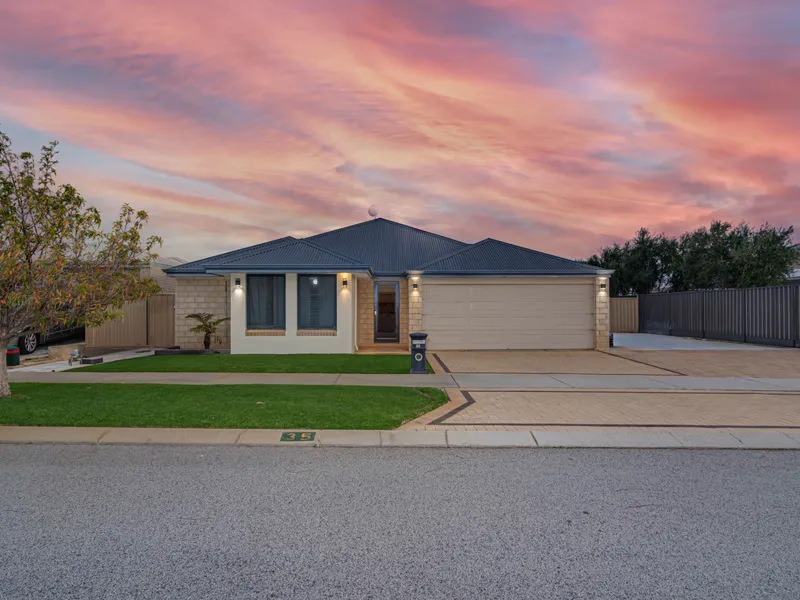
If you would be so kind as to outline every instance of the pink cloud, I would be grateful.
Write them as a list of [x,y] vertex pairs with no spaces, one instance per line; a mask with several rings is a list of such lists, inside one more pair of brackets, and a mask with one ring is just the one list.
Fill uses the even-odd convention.
[[165,232],[186,246],[171,253],[200,256],[210,235],[230,248],[279,233],[307,235],[362,219],[370,203],[380,205],[384,215],[465,239],[493,236],[570,256],[588,255],[606,240],[627,237],[640,227],[694,227],[713,217],[800,224],[795,189],[800,183],[800,149],[794,133],[800,126],[800,47],[780,27],[800,12],[790,1],[777,0],[765,8],[743,0],[673,1],[520,0],[327,2],[320,0],[281,1],[75,1],[70,11],[54,11],[46,0],[6,4],[0,30],[0,120],[9,120],[153,171],[215,187],[213,199],[133,181],[113,181],[84,164],[86,184],[109,201],[126,198],[164,214]]

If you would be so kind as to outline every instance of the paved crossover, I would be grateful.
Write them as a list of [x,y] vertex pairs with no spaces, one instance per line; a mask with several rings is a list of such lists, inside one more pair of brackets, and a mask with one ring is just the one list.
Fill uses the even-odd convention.
[[716,451],[592,451],[460,450],[50,446],[0,446],[0,598],[15,600],[135,598],[141,599],[376,598],[484,600],[488,598],[609,599],[628,598],[794,600],[800,595],[800,453]]

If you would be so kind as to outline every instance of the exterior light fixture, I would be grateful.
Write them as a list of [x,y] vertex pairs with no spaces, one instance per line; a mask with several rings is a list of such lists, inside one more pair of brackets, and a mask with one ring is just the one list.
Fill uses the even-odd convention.
[[412,283],[412,290],[417,291],[418,289],[418,283]]
[[348,280],[345,278],[343,278],[342,283],[342,287],[346,289],[348,286]]
[[235,278],[235,288],[237,289],[241,289],[241,279],[239,278]]
[[607,284],[605,283],[600,283],[600,289],[603,290],[607,289]]

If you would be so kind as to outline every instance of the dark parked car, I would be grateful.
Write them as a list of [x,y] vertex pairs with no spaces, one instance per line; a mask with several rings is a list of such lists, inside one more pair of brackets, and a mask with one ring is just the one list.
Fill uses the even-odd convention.
[[49,343],[59,341],[83,334],[85,330],[83,326],[68,326],[60,325],[48,329],[45,333],[39,334],[30,331],[25,333],[18,341],[18,345],[20,349],[20,354],[31,354],[41,344]]

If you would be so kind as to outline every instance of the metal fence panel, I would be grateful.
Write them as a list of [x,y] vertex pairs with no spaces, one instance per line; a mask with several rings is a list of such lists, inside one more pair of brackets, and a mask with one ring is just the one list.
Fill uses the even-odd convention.
[[706,290],[687,292],[639,296],[639,324],[641,332],[704,338],[782,346],[800,346],[800,285],[781,286],[743,289]]
[[728,289],[703,291],[704,313],[704,338],[726,341],[742,342],[746,340],[744,320],[744,309],[745,299],[742,290]]
[[669,294],[653,294],[639,297],[639,332],[670,335],[671,329],[670,304]]
[[174,345],[175,333],[174,294],[162,294],[153,296],[147,299],[127,304],[123,307],[121,316],[98,327],[86,329],[86,347],[94,348],[170,347]]
[[704,336],[703,317],[703,294],[694,292],[682,292],[669,294],[668,295],[671,305],[670,309],[671,321],[671,335],[702,338]]
[[746,341],[754,343],[794,347],[796,339],[795,316],[796,310],[796,289],[792,286],[754,288],[742,290],[745,298],[745,321]]

